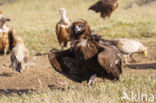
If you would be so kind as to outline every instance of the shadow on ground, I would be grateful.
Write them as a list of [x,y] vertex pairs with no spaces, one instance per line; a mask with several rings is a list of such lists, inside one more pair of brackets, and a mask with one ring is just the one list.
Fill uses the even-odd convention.
[[37,90],[31,89],[24,89],[20,90],[14,89],[9,89],[3,88],[5,89],[0,89],[0,94],[9,95],[15,94],[20,95],[25,94],[29,94],[36,91]]
[[5,73],[0,73],[0,76],[5,77],[12,77],[10,76],[14,73],[9,73],[3,72]]
[[65,88],[60,86],[48,85],[49,89],[52,91],[58,90],[63,91],[67,90]]
[[156,69],[156,63],[145,63],[143,64],[132,64],[128,65],[129,68],[136,69]]

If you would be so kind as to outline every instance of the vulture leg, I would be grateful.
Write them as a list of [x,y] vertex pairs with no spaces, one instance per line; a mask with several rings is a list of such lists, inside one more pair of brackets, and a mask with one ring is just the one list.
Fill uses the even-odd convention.
[[70,44],[72,43],[68,42],[67,43],[67,48],[70,48]]
[[88,81],[88,85],[92,85],[93,84],[96,77],[96,74],[95,74],[91,76]]
[[61,49],[62,50],[63,50],[65,45],[65,43],[63,42],[60,43]]
[[6,56],[9,46],[10,45],[6,45],[6,47],[4,49],[4,55]]
[[9,67],[12,68],[10,67],[15,67],[14,64],[15,63],[14,59],[14,55],[11,55],[10,57],[11,63]]
[[79,67],[76,62],[76,60],[74,56],[73,52],[70,51],[70,49],[67,50],[61,51],[52,51],[48,54],[49,60],[49,61],[54,69],[58,72],[62,74],[68,78],[75,81],[80,82],[84,81],[85,80],[87,79],[85,78],[84,77],[84,76],[82,72],[76,72],[78,71],[82,71],[78,69],[82,69],[80,68],[76,68]]
[[133,54],[134,53],[130,54],[131,62],[135,62],[137,61],[133,58]]
[[129,64],[128,59],[129,55],[123,55],[125,63],[125,64]]

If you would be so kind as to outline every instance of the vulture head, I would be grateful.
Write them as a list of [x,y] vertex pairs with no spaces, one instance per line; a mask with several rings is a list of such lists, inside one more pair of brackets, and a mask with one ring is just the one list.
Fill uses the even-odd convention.
[[89,37],[91,34],[91,29],[87,22],[87,21],[80,19],[82,20],[78,20],[74,22],[73,22],[72,26],[70,28],[70,36],[71,40],[76,40],[80,38],[87,37]]
[[2,28],[5,23],[11,21],[9,18],[0,17],[0,28]]
[[64,8],[60,8],[59,10],[59,14],[64,15],[66,15],[66,9]]
[[140,53],[146,56],[147,56],[148,52],[147,53],[147,48],[144,46],[140,46],[139,51],[138,49],[139,53]]

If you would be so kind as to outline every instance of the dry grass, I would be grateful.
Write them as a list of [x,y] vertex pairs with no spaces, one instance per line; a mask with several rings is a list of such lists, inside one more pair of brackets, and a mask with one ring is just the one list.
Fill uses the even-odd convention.
[[[38,52],[44,53],[49,51],[52,48],[60,48],[56,38],[55,31],[55,24],[60,18],[57,12],[60,7],[63,7],[67,9],[68,16],[74,20],[80,18],[86,19],[89,23],[94,31],[101,34],[106,38],[110,39],[119,38],[127,38],[136,39],[144,43],[150,50],[149,52],[150,56],[149,56],[152,61],[156,61],[156,53],[155,55],[156,47],[156,12],[155,14],[156,6],[156,2],[139,7],[140,6],[128,9],[124,9],[124,8],[130,0],[119,0],[120,7],[115,11],[111,17],[104,20],[97,14],[92,11],[88,11],[88,7],[92,4],[98,0],[35,0],[12,0],[12,2],[8,2],[9,0],[1,0],[4,1],[4,6],[0,7],[3,12],[5,16],[10,17],[12,21],[10,25],[16,28],[18,34],[22,36],[24,40],[27,47],[29,48],[31,55],[33,55]],[[57,103],[100,103],[128,103],[133,101],[127,101],[121,100],[122,92],[124,91],[130,95],[131,91],[137,92],[138,91],[142,93],[153,94],[156,96],[156,74],[152,75],[145,76],[139,73],[132,74],[121,75],[121,80],[116,82],[99,80],[90,88],[86,85],[86,81],[80,84],[73,82],[64,89],[57,89],[57,88],[45,90],[41,93],[35,93],[25,94],[19,95],[15,94],[8,96],[0,94],[0,103]],[[148,71],[151,71],[150,67]]]

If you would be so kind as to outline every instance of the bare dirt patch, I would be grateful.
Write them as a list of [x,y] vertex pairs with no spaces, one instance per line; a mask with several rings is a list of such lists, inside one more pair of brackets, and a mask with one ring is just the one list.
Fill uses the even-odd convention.
[[[0,92],[15,92],[17,91],[22,92],[26,92],[29,90],[37,90],[42,88],[46,88],[59,85],[63,85],[66,83],[70,83],[71,81],[66,78],[62,75],[56,72],[51,66],[48,59],[47,55],[43,56],[37,56],[30,58],[30,60],[29,67],[22,72],[23,73],[18,73],[14,70],[8,67],[10,63],[9,56],[3,57],[5,56],[0,56]],[[123,66],[123,75],[126,75],[132,73],[136,73],[136,72],[146,76],[148,75],[155,76],[156,74],[156,62],[148,60],[149,59],[144,59],[142,62],[130,64],[126,66]]]

